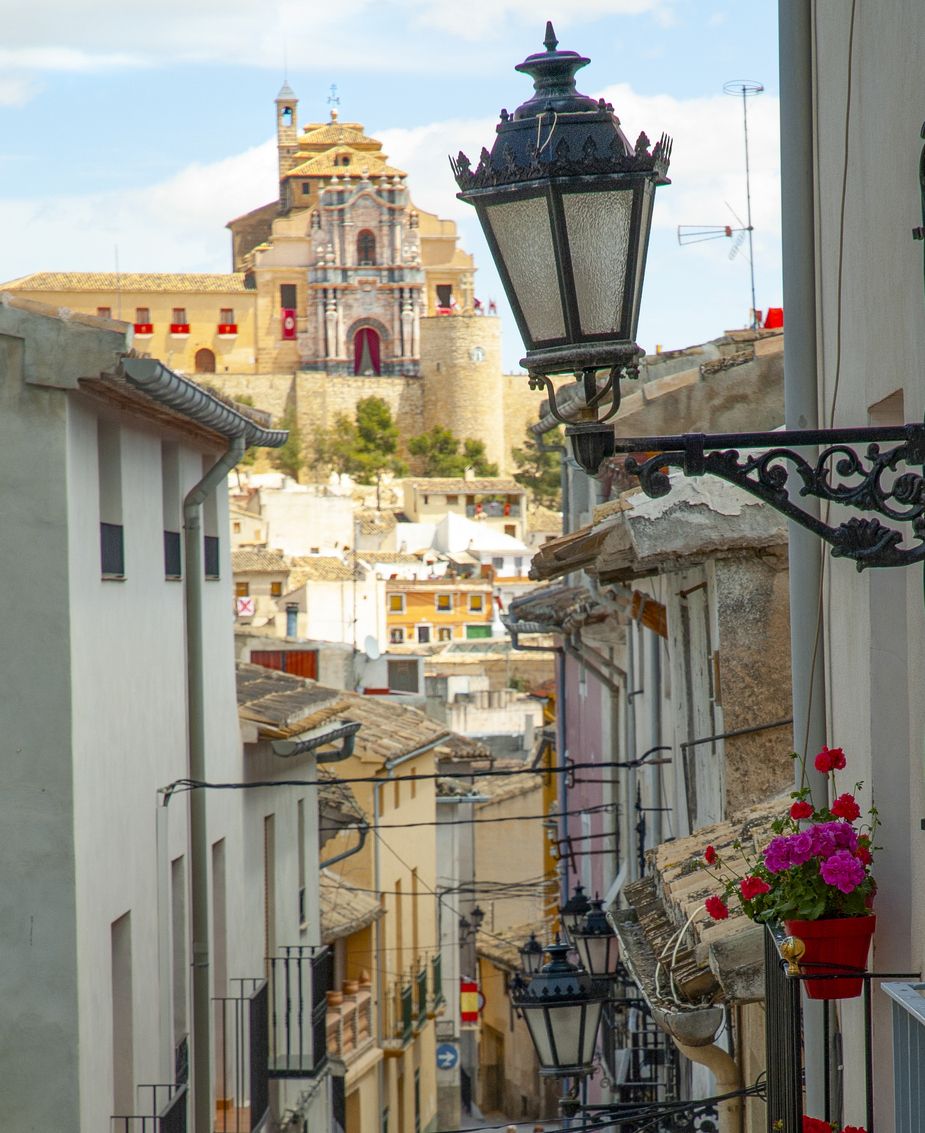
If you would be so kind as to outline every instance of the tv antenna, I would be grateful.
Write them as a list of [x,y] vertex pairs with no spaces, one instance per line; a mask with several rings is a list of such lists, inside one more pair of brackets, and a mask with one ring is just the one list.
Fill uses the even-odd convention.
[[753,246],[753,232],[750,184],[750,164],[748,139],[747,100],[761,93],[765,90],[762,84],[752,80],[736,79],[723,84],[723,93],[742,98],[747,204],[746,220],[744,224],[727,201],[726,205],[739,225],[679,225],[677,229],[678,242],[681,246],[722,238],[734,238],[729,258],[734,259],[747,237],[748,247],[747,257],[750,274],[751,314],[751,329],[757,329],[758,321],[756,303]]

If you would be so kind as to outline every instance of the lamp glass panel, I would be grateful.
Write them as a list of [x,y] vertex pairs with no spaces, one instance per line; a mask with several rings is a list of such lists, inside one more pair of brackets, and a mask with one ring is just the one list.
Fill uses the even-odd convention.
[[613,334],[619,330],[624,297],[632,214],[633,189],[563,192],[562,199],[582,335]]
[[553,1007],[550,1012],[550,1020],[555,1040],[556,1063],[560,1066],[572,1066],[581,1064],[581,1028],[584,1015],[588,1007],[587,1003],[583,1002],[579,1004]]
[[516,300],[535,343],[564,338],[565,328],[548,207],[544,196],[488,204],[485,208],[486,223],[493,233],[515,292]]
[[643,189],[640,214],[639,236],[636,267],[633,284],[634,290],[631,324],[627,329],[627,338],[635,338],[638,321],[648,246],[648,239],[654,199],[654,187],[651,182],[647,181]]
[[583,1037],[583,1047],[579,1054],[578,1064],[587,1065],[593,1061],[596,1039],[604,1003],[600,1000],[589,1002],[586,1006],[585,1030]]
[[528,1028],[541,1066],[546,1067],[553,1066],[555,1062],[550,1032],[547,1026],[546,1008],[542,1006],[529,1006],[521,1004],[524,1021]]

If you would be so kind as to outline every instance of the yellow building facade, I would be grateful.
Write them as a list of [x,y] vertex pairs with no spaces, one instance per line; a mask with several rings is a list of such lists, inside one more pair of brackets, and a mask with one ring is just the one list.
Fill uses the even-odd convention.
[[492,637],[493,605],[492,585],[487,582],[463,582],[452,580],[394,580],[386,581],[386,624],[390,644],[424,644]]

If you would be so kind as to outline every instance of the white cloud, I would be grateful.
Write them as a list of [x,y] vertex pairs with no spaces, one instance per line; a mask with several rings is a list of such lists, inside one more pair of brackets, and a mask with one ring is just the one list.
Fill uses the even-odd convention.
[[38,92],[38,84],[30,78],[7,75],[0,77],[0,106],[13,107],[22,107]]
[[4,233],[4,274],[6,279],[40,270],[112,270],[117,246],[120,269],[128,271],[230,271],[230,236],[223,226],[227,221],[274,198],[277,191],[275,142],[269,142],[215,163],[189,165],[171,177],[150,187],[33,199],[0,199],[0,228]]
[[[337,4],[306,3],[302,0],[194,0],[153,0],[134,7],[128,22],[122,0],[42,0],[42,4],[20,5],[14,19],[5,21],[0,65],[26,71],[83,71],[191,61],[281,68],[285,54],[294,65],[301,60],[322,60],[329,67],[394,70],[397,59],[405,72],[434,72],[446,65],[448,51],[465,52],[477,66],[483,52],[471,53],[470,47],[507,38],[513,27],[533,29],[538,48],[545,19],[552,19],[559,31],[604,16],[630,16],[652,13],[663,22],[671,22],[675,0],[581,0],[553,0],[538,14],[533,0],[468,0],[462,4],[436,3],[432,0],[338,0]],[[447,41],[447,33],[457,38],[456,44]]]

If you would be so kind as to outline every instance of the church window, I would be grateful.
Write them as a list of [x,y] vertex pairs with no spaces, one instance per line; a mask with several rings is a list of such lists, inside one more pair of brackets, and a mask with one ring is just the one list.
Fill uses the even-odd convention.
[[283,126],[291,126],[293,122],[293,107],[287,106],[281,110],[281,121]]
[[234,315],[234,310],[230,308],[222,308],[220,311],[220,316],[219,323],[224,325],[235,324],[236,322]]
[[97,316],[101,318],[105,318],[107,319],[111,318],[111,307],[97,307]]
[[375,263],[376,257],[376,242],[374,233],[368,229],[361,230],[357,237],[357,260],[360,265],[371,265]]
[[138,307],[136,310],[135,324],[151,324],[150,312],[150,308],[144,308]]
[[380,348],[380,339],[376,331],[368,327],[357,330],[353,340],[354,350],[354,374],[365,376],[377,376],[381,374]]
[[171,320],[172,324],[188,324],[186,309],[182,308],[172,308],[172,316]]
[[294,310],[297,305],[297,293],[296,284],[280,284],[280,305],[283,310]]
[[451,309],[452,305],[452,285],[448,284],[436,284],[437,302],[438,308],[445,310]]

